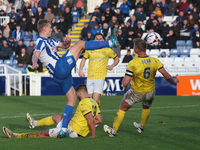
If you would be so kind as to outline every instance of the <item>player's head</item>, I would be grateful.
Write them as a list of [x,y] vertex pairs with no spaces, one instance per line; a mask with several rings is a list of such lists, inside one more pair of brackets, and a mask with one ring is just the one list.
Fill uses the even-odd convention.
[[87,85],[81,84],[79,85],[75,88],[76,94],[79,100],[83,99],[85,97],[83,96],[87,94],[88,95],[87,89],[86,86]]
[[136,38],[133,40],[134,44],[134,51],[137,53],[138,50],[141,51],[145,52],[147,47],[146,41],[143,40],[139,38]]
[[93,38],[93,40],[98,41],[105,41],[105,38],[103,34],[101,33],[96,33]]
[[51,22],[47,20],[43,19],[40,19],[37,24],[37,28],[39,33],[45,32],[43,33],[50,34],[51,32]]

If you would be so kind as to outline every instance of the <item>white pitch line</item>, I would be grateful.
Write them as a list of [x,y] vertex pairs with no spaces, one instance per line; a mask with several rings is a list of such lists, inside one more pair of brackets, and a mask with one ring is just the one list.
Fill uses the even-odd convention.
[[[189,108],[196,107],[200,107],[200,105],[182,105],[180,106],[173,106],[157,107],[151,107],[151,109],[167,109],[182,108]],[[15,118],[26,117],[26,113],[19,113],[18,115],[12,116],[3,116],[1,117],[0,115],[0,119]],[[31,116],[46,116],[55,114],[57,113],[44,113],[40,114],[31,114]],[[101,110],[101,112],[107,112],[116,111],[119,109],[114,109],[110,110]],[[129,108],[129,112],[131,110],[132,111],[141,110],[141,108],[132,108],[130,109]],[[1,115],[3,115],[2,113]]]

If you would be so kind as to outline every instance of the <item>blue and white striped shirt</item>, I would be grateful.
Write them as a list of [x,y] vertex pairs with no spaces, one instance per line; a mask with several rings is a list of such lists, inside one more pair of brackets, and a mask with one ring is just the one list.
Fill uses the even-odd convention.
[[57,52],[57,46],[59,45],[60,41],[58,41],[52,38],[49,38],[47,39],[43,37],[39,37],[36,42],[35,51],[40,51],[40,55],[39,58],[40,60],[43,64],[48,70],[50,74],[53,74],[54,72],[55,67],[56,63],[60,58],[59,54]]

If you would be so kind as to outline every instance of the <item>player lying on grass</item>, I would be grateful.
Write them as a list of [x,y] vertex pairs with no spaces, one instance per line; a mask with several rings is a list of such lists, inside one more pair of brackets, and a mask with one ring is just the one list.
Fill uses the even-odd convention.
[[[98,105],[94,100],[90,98],[85,85],[80,85],[76,87],[76,94],[78,98],[80,101],[76,111],[69,124],[68,130],[69,132],[70,133],[66,136],[70,138],[75,138],[79,136],[86,137],[91,130],[92,135],[89,137],[94,138],[96,135],[95,130],[96,132],[95,124],[99,124],[102,123],[102,119]],[[8,128],[4,127],[2,128],[3,132],[7,137],[12,138],[50,138],[48,137],[54,138],[58,137],[58,135],[61,129],[62,125],[63,118],[62,115],[58,114],[53,115],[40,120],[34,120],[27,112],[27,119],[30,123],[29,128],[33,128],[36,126],[47,126],[55,124],[53,123],[57,123],[57,124],[56,128],[45,130],[40,131],[35,133],[15,133],[9,130]]]
[[127,87],[131,81],[131,88],[125,93],[121,103],[118,111],[114,119],[113,126],[113,128],[110,127],[106,125],[104,125],[104,130],[108,135],[112,137],[115,136],[124,117],[127,110],[132,107],[135,103],[142,102],[142,110],[141,121],[139,124],[135,122],[133,124],[139,133],[142,133],[145,125],[150,115],[150,107],[152,104],[154,99],[155,91],[155,80],[156,72],[159,71],[164,77],[168,82],[175,84],[179,81],[177,78],[172,78],[170,74],[166,71],[161,62],[157,59],[153,57],[148,56],[146,53],[146,48],[147,46],[145,41],[141,39],[137,38],[133,40],[134,42],[134,52],[138,54],[138,57],[130,61],[127,67],[127,68],[123,82],[124,87]]

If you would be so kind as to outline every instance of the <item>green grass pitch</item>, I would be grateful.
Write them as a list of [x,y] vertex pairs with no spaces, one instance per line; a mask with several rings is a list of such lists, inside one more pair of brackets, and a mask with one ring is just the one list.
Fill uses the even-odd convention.
[[[0,150],[47,150],[52,149],[57,150],[61,149],[72,150],[105,150],[109,149],[114,150],[188,150],[200,150],[200,97],[188,97],[166,96],[156,96],[153,104],[151,108],[151,114],[149,119],[142,134],[139,134],[133,126],[133,121],[139,122],[141,114],[141,103],[139,103],[134,106],[127,112],[118,132],[116,137],[111,138],[106,135],[103,130],[103,125],[106,124],[112,127],[113,120],[123,96],[101,96],[101,111],[103,119],[103,123],[96,128],[96,138],[94,139],[87,138],[67,139],[9,139],[5,137],[2,131],[0,131]],[[21,133],[26,132],[36,132],[43,129],[52,128],[56,126],[46,127],[39,127],[31,130],[27,128],[28,124],[25,119],[26,112],[29,112],[35,119],[39,119],[55,113],[62,113],[64,109],[67,99],[63,96],[54,96],[24,97],[2,97],[0,99],[0,127],[6,126],[13,131]]]

